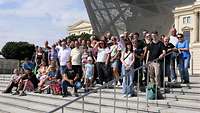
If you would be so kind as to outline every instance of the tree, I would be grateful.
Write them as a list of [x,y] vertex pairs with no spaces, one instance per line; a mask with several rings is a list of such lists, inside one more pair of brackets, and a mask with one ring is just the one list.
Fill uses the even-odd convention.
[[31,58],[33,54],[35,49],[34,45],[30,44],[27,42],[7,42],[4,47],[3,47],[1,51],[3,56],[7,59],[15,59],[22,60],[26,58],[30,58],[29,59]]
[[77,40],[79,38],[86,40],[89,40],[92,35],[93,34],[83,33],[81,35],[77,35],[73,34],[66,37],[66,39],[75,40]]

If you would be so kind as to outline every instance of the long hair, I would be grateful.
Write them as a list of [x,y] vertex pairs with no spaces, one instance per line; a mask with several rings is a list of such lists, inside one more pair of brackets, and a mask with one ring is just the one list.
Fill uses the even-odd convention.
[[127,54],[128,50],[127,45],[130,45],[131,46],[130,51],[133,52],[133,47],[131,42],[129,41],[127,41],[125,45],[126,45],[125,53],[126,52]]

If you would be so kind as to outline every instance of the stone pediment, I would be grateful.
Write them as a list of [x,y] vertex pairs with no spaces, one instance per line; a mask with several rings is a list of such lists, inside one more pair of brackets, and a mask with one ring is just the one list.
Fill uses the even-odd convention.
[[182,31],[188,31],[193,30],[193,28],[188,26],[186,26],[182,28]]
[[86,21],[80,21],[76,23],[70,26],[69,25],[69,30],[78,29],[84,28],[91,27],[91,26],[90,22]]

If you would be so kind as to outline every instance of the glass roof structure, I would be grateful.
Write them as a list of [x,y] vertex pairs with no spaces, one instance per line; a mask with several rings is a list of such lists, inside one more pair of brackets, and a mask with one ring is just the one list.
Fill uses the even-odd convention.
[[95,33],[98,35],[107,31],[111,31],[113,34],[118,35],[124,32],[124,31],[135,32],[140,32],[144,30],[152,31],[156,30],[160,33],[168,33],[170,28],[171,28],[174,23],[174,17],[172,12],[175,7],[178,6],[187,5],[191,4],[196,0],[84,0],[85,5],[91,22],[93,28]]

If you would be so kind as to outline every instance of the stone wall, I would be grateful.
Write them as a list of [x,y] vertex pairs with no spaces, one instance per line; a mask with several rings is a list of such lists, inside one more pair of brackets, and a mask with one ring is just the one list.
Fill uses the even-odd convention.
[[193,74],[200,74],[200,45],[198,46],[193,46],[191,50],[192,57],[191,60],[191,67],[190,65],[191,69],[192,71],[193,69]]
[[18,64],[18,60],[5,59],[1,58],[0,59],[0,74],[8,74],[12,72],[14,68],[16,68]]

